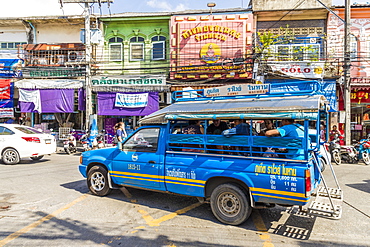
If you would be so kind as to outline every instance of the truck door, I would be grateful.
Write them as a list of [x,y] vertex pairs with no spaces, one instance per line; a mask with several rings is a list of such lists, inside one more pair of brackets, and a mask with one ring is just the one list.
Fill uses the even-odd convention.
[[147,188],[155,188],[157,189],[164,188],[163,165],[164,158],[163,147],[159,142],[161,129],[159,128],[152,127],[138,130],[135,134],[125,141],[121,150],[113,159],[111,176],[114,182],[118,184],[124,184]]

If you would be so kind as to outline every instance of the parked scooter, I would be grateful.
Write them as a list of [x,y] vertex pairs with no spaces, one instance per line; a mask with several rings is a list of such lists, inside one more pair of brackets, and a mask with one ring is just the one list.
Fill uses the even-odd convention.
[[76,141],[76,140],[72,133],[70,133],[69,135],[68,133],[67,139],[63,142],[63,146],[66,153],[69,154],[77,152]]
[[355,148],[358,152],[358,160],[362,160],[366,165],[370,165],[370,140],[368,139],[361,139],[356,145],[355,143]]
[[84,151],[86,151],[90,150],[89,141],[88,139],[89,135],[88,137],[88,132],[86,133],[85,134],[81,136],[80,140],[79,140],[82,145]]
[[341,156],[342,160],[344,163],[348,163],[353,164],[358,163],[359,159],[358,156],[358,152],[355,148],[354,146],[341,146]]
[[102,130],[100,134],[96,136],[97,146],[98,149],[104,148],[105,146],[105,130]]
[[340,139],[338,134],[336,134],[334,138],[329,144],[329,150],[332,157],[332,160],[335,164],[340,165],[342,161],[341,156],[341,147],[339,143]]

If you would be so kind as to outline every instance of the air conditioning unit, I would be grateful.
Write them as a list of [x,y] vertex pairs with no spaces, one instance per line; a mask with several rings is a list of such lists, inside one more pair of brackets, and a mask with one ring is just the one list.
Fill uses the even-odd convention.
[[84,52],[80,51],[69,51],[68,54],[68,62],[81,62],[85,60],[85,56]]
[[160,93],[158,94],[159,98],[159,103],[165,103],[165,99],[167,99],[165,97],[165,93],[161,92],[163,93]]

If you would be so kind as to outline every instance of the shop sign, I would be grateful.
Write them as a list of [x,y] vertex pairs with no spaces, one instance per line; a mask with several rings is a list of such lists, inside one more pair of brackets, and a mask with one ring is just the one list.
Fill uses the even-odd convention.
[[234,85],[217,87],[204,89],[204,96],[206,97],[227,96],[244,95],[259,94],[265,94],[270,92],[270,84],[241,84],[237,85]]
[[0,108],[0,118],[7,118],[14,117],[14,113],[13,108]]
[[171,29],[175,31],[171,33],[172,44],[171,47],[171,65],[172,69],[170,73],[171,78],[176,79],[197,79],[218,78],[227,77],[225,78],[246,79],[251,78],[252,65],[253,61],[249,58],[251,53],[252,41],[252,15],[248,15],[248,19],[237,15],[231,18],[227,15],[218,15],[217,18],[203,18],[202,16],[194,15],[186,18],[173,16],[171,20]]
[[302,78],[323,78],[323,65],[322,63],[300,62],[291,62],[289,63],[285,61],[286,62],[276,62],[268,64],[274,72],[277,72],[291,77]]
[[25,68],[22,70],[24,79],[25,78],[38,78],[42,77],[49,78],[64,78],[81,77],[85,76],[86,72],[84,68],[65,68],[61,69],[61,68],[54,67],[52,68]]
[[22,60],[18,59],[0,59],[0,77],[6,78],[15,77],[19,77],[21,76],[21,72],[20,69],[22,65]]
[[148,103],[148,93],[132,94],[118,93],[116,94],[115,103],[115,107],[135,108],[142,107],[146,107]]
[[139,76],[135,77],[129,76],[131,77],[125,76],[96,76],[92,77],[92,86],[103,86],[101,85],[108,86],[157,86],[166,85],[166,78],[163,76],[157,76],[153,75],[151,76]]
[[227,25],[226,21],[225,24],[221,26],[222,25],[213,25],[197,26],[190,29],[185,29],[183,30],[181,35],[183,39],[187,39],[191,37],[193,35],[196,41],[200,41],[208,39],[214,39],[222,41],[226,41],[228,37],[234,38],[235,39],[239,39],[241,35],[241,33],[234,29],[226,26]]
[[369,91],[365,90],[363,90],[355,89],[351,91],[351,103],[359,103],[357,104],[364,103],[370,103],[370,96]]

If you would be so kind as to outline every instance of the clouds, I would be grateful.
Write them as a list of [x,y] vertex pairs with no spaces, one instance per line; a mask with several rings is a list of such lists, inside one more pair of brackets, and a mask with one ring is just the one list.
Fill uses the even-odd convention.
[[74,4],[64,4],[63,10],[57,0],[13,0],[11,1],[2,1],[0,11],[0,17],[16,17],[23,16],[21,17],[32,16],[49,16],[58,15],[56,16],[65,15],[79,15],[83,13],[83,8],[78,4],[72,3]]
[[174,8],[170,3],[166,2],[168,1],[156,0],[150,0],[145,3],[150,7],[154,9],[156,9],[160,11],[169,11],[167,12],[174,11],[181,11],[187,9],[189,9],[182,3],[177,4]]

